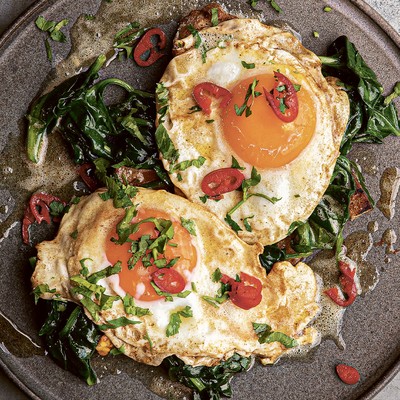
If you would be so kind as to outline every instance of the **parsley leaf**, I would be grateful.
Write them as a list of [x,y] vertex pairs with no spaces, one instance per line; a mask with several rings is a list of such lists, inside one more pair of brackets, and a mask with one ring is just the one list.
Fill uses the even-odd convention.
[[194,221],[189,219],[185,219],[184,217],[181,217],[181,223],[182,225],[191,235],[196,236],[196,227]]
[[192,310],[190,306],[187,306],[181,310],[171,314],[169,322],[167,326],[166,332],[166,336],[169,337],[175,335],[179,332],[179,330],[181,323],[182,322],[181,317],[186,318],[192,317],[193,315]]
[[49,284],[41,284],[37,286],[36,286],[32,293],[34,294],[35,303],[36,305],[41,295],[45,293],[55,293],[56,291],[56,289],[50,289],[48,285]]
[[99,330],[117,329],[116,328],[125,326],[133,324],[139,324],[142,322],[140,321],[131,320],[125,317],[121,317],[119,318],[107,321],[106,322],[105,324],[98,325]]
[[295,347],[299,345],[297,341],[283,333],[279,332],[274,332],[271,327],[267,324],[261,323],[257,323],[253,322],[253,328],[258,337],[258,340],[260,344],[275,342],[279,342],[287,348],[291,348]]
[[134,299],[128,292],[123,299],[123,303],[126,313],[132,315],[136,316],[141,317],[145,315],[151,315],[151,313],[149,309],[140,307],[135,305]]
[[[240,116],[246,111],[245,115],[248,117],[252,114],[251,107],[253,103],[255,98],[261,95],[261,92],[255,91],[255,89],[259,81],[255,79],[254,79],[252,83],[250,84],[246,93],[245,98],[243,103],[239,108],[239,106],[235,104],[234,106],[236,114],[236,115]],[[252,101],[250,105],[248,105],[248,101],[250,100],[250,97],[252,97]]]

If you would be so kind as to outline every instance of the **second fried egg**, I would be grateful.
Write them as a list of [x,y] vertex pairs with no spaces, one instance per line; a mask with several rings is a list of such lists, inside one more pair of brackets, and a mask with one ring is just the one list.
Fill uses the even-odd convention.
[[[267,26],[254,19],[234,19],[203,30],[177,42],[176,46],[185,51],[170,62],[158,86],[159,128],[157,137],[162,160],[175,186],[179,188],[190,201],[201,204],[231,225],[236,224],[239,236],[249,243],[259,242],[265,245],[274,243],[287,236],[290,227],[293,222],[306,220],[319,202],[329,183],[349,114],[348,97],[333,80],[323,77],[318,57],[304,47],[291,33],[275,27]],[[288,79],[296,90],[299,114],[290,122],[282,121],[267,100],[265,93],[272,92],[279,73]],[[204,193],[204,177],[215,171],[230,167],[240,168],[247,185],[213,198]],[[216,86],[206,86],[205,94],[211,102],[208,108],[199,109],[195,88],[203,84]],[[225,89],[229,94],[229,99],[224,97]]]

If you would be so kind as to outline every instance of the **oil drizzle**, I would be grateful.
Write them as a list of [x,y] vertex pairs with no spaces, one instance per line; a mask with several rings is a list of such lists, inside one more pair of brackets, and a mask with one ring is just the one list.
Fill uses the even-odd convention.
[[362,296],[364,296],[375,288],[379,280],[379,272],[376,266],[366,260],[367,256],[373,245],[373,240],[371,235],[369,232],[361,231],[352,232],[343,242],[347,249],[347,256],[357,264],[357,273],[362,292]]
[[[341,334],[343,319],[345,308],[338,305],[329,299],[326,295],[322,294],[321,297],[321,313],[314,322],[313,325],[321,334],[321,338],[333,340],[340,349],[345,349],[345,343]],[[337,265],[335,254],[333,251],[325,250],[318,253],[309,263],[314,272],[322,278],[322,284],[320,288],[321,293],[338,283],[339,276],[339,272]]]
[[395,201],[398,193],[400,182],[400,170],[395,167],[390,167],[385,169],[380,180],[380,186],[381,194],[380,198],[377,203],[377,206],[379,209],[388,220],[390,220],[394,217],[395,209]]
[[44,355],[44,350],[27,335],[20,330],[17,326],[0,311],[0,338],[1,350],[9,354],[11,354],[17,357],[25,358],[34,356],[35,355]]

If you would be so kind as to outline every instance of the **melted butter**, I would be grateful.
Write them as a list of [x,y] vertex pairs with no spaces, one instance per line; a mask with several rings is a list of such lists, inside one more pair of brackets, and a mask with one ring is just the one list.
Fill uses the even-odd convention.
[[323,292],[337,284],[340,273],[338,269],[334,252],[330,251],[322,251],[317,254],[309,264],[316,274],[320,276],[323,282],[320,287],[321,295],[321,312],[313,324],[313,325],[321,334],[322,339],[329,339],[334,341],[340,349],[345,349],[345,343],[341,334],[345,308],[339,306],[329,299]]
[[367,225],[367,229],[369,233],[373,233],[378,231],[379,227],[379,225],[378,221],[369,221]]
[[3,171],[2,178],[2,183],[7,189],[0,189],[0,241],[3,242],[8,236],[11,230],[16,227],[21,220],[28,200],[33,192],[41,191],[55,195],[68,202],[73,194],[81,195],[74,188],[74,182],[77,178],[76,170],[72,160],[68,154],[65,143],[55,131],[49,137],[49,144],[45,162],[39,164],[35,164],[29,161],[25,155],[26,149],[24,139],[26,135],[21,135],[16,137],[10,136],[6,146],[1,154],[0,161],[0,171]]
[[397,196],[400,183],[400,170],[395,167],[388,167],[383,173],[380,181],[380,185],[381,195],[379,201],[377,202],[377,206],[386,218],[390,220],[394,217],[395,207],[395,201]]
[[378,246],[386,246],[385,253],[388,254],[397,254],[400,250],[400,249],[395,249],[394,246],[397,240],[397,236],[394,230],[390,228],[387,228],[382,235],[381,240],[374,245]]
[[[100,6],[94,18],[89,19],[82,15],[70,30],[70,35],[72,46],[71,52],[67,58],[59,63],[51,80],[45,88],[45,92],[50,90],[68,77],[76,74],[84,67],[89,65],[101,54],[105,54],[109,59],[113,57],[115,52],[113,46],[115,35],[129,24],[136,21],[143,27],[162,26],[167,33],[171,42],[177,27],[177,21],[191,10],[200,8],[210,2],[195,0],[177,1],[171,4],[157,0],[120,0],[110,3],[103,1]],[[259,14],[247,5],[236,1],[228,1],[225,8],[228,12],[239,16],[260,18]],[[140,67],[138,70],[140,75]]]
[[363,296],[370,291],[374,289],[379,280],[379,273],[376,266],[366,260],[367,256],[373,245],[372,235],[368,232],[362,231],[358,231],[351,234],[343,241],[347,249],[347,256],[352,260],[357,263],[357,273]]

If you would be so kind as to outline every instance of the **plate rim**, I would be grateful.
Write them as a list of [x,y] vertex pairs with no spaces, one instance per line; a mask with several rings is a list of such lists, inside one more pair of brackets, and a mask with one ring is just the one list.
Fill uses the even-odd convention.
[[[12,40],[14,35],[17,35],[19,30],[23,29],[23,25],[29,21],[33,15],[37,14],[41,9],[45,9],[58,0],[37,0],[29,6],[10,24],[6,28],[0,35],[0,51],[6,47],[8,42]],[[364,0],[340,0],[347,1],[352,4],[373,21],[396,46],[400,51],[400,34],[386,19]],[[369,388],[355,400],[372,400],[382,390],[387,386],[400,371],[400,358],[393,362],[375,382],[371,384]],[[2,357],[0,357],[0,367],[8,378],[22,391],[33,400],[42,400],[26,384],[21,381],[17,374],[12,371]]]

